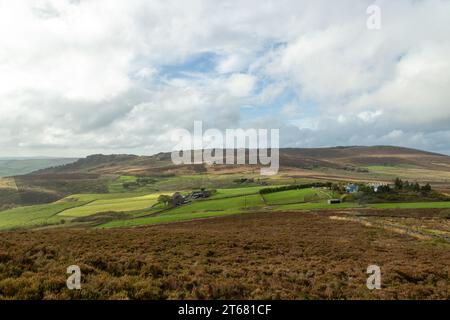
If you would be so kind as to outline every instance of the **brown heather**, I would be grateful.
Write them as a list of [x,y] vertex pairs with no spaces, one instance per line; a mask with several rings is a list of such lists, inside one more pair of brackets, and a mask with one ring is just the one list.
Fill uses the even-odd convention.
[[[329,219],[340,212],[246,214],[230,217],[130,229],[101,230],[87,229],[83,230],[67,229],[0,233],[0,298],[5,299],[450,299],[449,269],[450,265],[450,243],[442,241],[423,240],[379,228],[370,228],[356,222]],[[71,291],[66,288],[66,267],[74,264],[80,266],[82,271],[82,291]],[[380,265],[382,272],[382,290],[370,291],[366,288],[366,268],[372,264]]]

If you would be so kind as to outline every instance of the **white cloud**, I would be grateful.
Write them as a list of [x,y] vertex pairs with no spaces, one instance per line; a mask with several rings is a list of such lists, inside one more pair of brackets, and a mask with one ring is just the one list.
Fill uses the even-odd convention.
[[248,66],[249,62],[243,55],[235,54],[230,54],[221,59],[218,63],[216,69],[219,73],[226,73],[239,72],[244,69]]
[[301,113],[300,107],[297,104],[293,103],[289,103],[282,107],[281,112],[283,114],[290,117],[298,117]]
[[[207,125],[221,128],[243,126],[253,123],[269,126],[277,123],[289,137],[286,143],[308,146],[347,144],[401,144],[449,153],[450,93],[450,25],[448,21],[450,2],[435,0],[411,1],[377,1],[382,11],[382,28],[378,32],[366,29],[366,9],[373,1],[344,0],[337,3],[323,0],[313,1],[282,0],[218,1],[203,0],[175,1],[154,1],[136,0],[113,2],[106,0],[72,1],[54,0],[12,1],[0,0],[0,147],[5,154],[85,154],[95,152],[124,152],[147,153],[171,149],[169,131],[178,126],[189,128],[195,120],[204,120]],[[210,56],[210,61],[200,61],[198,66],[190,64],[195,57]]]
[[358,114],[358,118],[359,118],[365,122],[369,123],[374,121],[383,114],[383,111],[379,110],[375,111],[365,111],[361,112]]
[[233,74],[226,80],[225,86],[229,91],[232,96],[239,97],[244,97],[249,96],[252,92],[254,88],[256,80],[253,76],[245,74]]

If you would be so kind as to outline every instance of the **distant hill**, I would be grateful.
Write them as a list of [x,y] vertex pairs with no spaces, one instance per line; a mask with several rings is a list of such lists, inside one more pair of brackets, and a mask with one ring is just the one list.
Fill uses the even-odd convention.
[[78,160],[77,158],[45,158],[41,159],[35,158],[0,158],[0,177],[4,177],[11,176],[27,174],[37,170],[68,164],[74,162]]
[[[152,156],[142,156],[121,154],[115,155],[93,155],[80,159],[9,160],[8,171],[4,170],[4,175],[17,174],[7,181],[0,182],[0,210],[12,206],[51,202],[71,194],[86,193],[107,193],[112,182],[122,175],[152,177],[160,180],[183,175],[187,176],[199,174],[220,175],[224,178],[228,175],[237,175],[242,177],[259,175],[259,166],[251,165],[209,165],[205,164],[185,165],[173,165],[170,153],[160,153]],[[309,149],[280,149],[280,179],[307,179],[332,181],[391,181],[397,177],[415,181],[432,183],[434,188],[448,192],[450,188],[450,160],[449,156],[400,147],[384,146],[365,147],[361,146],[347,147],[319,148]],[[33,171],[33,169],[40,169],[31,173],[20,175],[18,174]],[[233,182],[234,176],[228,176]],[[171,190],[177,189],[175,184]]]
[[309,149],[283,149],[280,153],[280,161],[283,166],[287,167],[291,166],[295,167],[309,164],[314,167],[318,166],[340,168],[375,166],[414,166],[418,168],[434,169],[439,170],[450,170],[450,157],[445,155],[407,148],[391,146],[374,146],[370,147],[360,146],[353,146],[351,147],[317,148]]
[[[406,148],[389,146],[375,146],[371,147],[357,146],[351,147],[314,148],[304,149],[297,148],[289,149],[280,149],[280,165],[282,169],[294,168],[309,169],[326,168],[348,170],[360,170],[368,166],[413,166],[419,168],[439,170],[450,170],[450,156]],[[64,173],[129,174],[151,175],[164,173],[179,174],[197,173],[208,171],[204,164],[176,166],[171,163],[170,153],[160,153],[152,156],[120,155],[93,155],[59,167],[41,170],[33,174]],[[214,171],[219,172],[231,167],[226,165],[214,165]]]

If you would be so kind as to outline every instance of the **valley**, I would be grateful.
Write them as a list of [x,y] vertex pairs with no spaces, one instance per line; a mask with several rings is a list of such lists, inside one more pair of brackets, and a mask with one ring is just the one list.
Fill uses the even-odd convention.
[[[314,150],[282,150],[280,174],[268,177],[260,176],[258,166],[193,165],[174,166],[168,162],[166,153],[144,158],[130,155],[92,156],[63,166],[44,169],[25,175],[0,178],[0,299],[330,299],[449,299],[450,236],[449,157],[398,148],[378,147],[370,150],[341,148]],[[364,287],[365,268],[371,264],[381,265],[383,272],[383,290],[371,292]],[[84,274],[82,291],[68,291],[65,287],[65,267],[74,264],[79,265]]]

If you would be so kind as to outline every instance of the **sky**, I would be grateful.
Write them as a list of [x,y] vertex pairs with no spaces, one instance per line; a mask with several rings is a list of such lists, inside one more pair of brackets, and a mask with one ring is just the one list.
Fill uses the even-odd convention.
[[[176,143],[171,140],[171,133],[178,128],[192,129],[195,121],[203,121],[203,128],[249,128],[280,129],[280,146],[285,147],[319,147],[351,145],[397,145],[450,154],[450,0],[403,0],[389,1],[343,0],[339,1],[265,0],[137,0],[118,1],[104,0],[0,0],[0,156],[84,156],[96,153],[118,153],[149,154],[171,150]],[[371,16],[366,9],[373,4],[380,8],[380,29],[367,28],[367,21]]]

